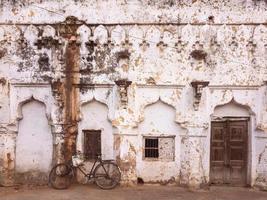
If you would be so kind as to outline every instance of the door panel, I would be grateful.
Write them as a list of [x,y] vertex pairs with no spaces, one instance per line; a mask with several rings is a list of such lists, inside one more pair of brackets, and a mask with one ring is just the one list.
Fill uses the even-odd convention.
[[222,122],[215,122],[212,124],[211,147],[211,181],[214,183],[223,183],[223,182],[225,175],[224,162],[225,164],[225,144],[226,128],[226,124]]
[[246,170],[247,151],[246,153],[247,147],[247,122],[245,121],[239,121],[237,122],[229,122],[229,136],[228,147],[230,151],[228,156],[229,158],[230,175],[231,179],[230,182],[236,185],[245,185],[246,183]]
[[246,175],[247,153],[247,121],[226,121],[224,122],[212,122],[211,131],[211,162],[210,179],[211,183],[219,184],[246,185]]

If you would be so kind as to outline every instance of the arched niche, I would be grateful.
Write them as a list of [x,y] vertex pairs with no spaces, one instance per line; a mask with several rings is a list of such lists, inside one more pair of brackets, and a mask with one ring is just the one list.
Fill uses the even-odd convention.
[[83,25],[81,26],[77,29],[77,34],[81,36],[80,37],[83,43],[84,42],[88,41],[88,40],[91,35],[91,30],[88,26],[84,25]]
[[5,31],[1,26],[0,31],[0,41],[3,41],[5,38]]
[[16,140],[16,173],[21,174],[26,174],[23,176],[19,176],[27,179],[27,175],[31,176],[31,173],[38,173],[37,180],[39,175],[41,179],[46,178],[51,167],[52,162],[53,148],[53,139],[51,129],[46,114],[46,107],[44,103],[33,99],[31,99],[20,105],[21,113],[20,120],[18,124],[18,134]]
[[46,37],[53,37],[51,38],[55,37],[56,33],[56,29],[53,27],[49,25],[47,25],[43,27],[43,35],[41,36]]
[[161,32],[158,27],[154,26],[152,26],[148,28],[145,32],[145,40],[154,42],[150,44],[152,45],[153,45],[153,46],[160,41],[161,33]]
[[108,118],[108,106],[94,99],[93,100],[82,104],[81,109],[81,113],[82,117],[80,123],[79,121],[77,145],[77,150],[83,152],[84,150],[84,133],[85,131],[96,130],[101,131],[101,152],[103,156],[104,159],[109,159],[113,158],[113,130],[112,125]]
[[149,89],[149,92],[148,89],[142,89],[138,95],[140,99],[139,98],[139,102],[143,102],[139,105],[139,122],[143,122],[145,117],[144,115],[145,111],[146,108],[149,107],[158,102],[160,102],[171,108],[173,108],[175,111],[175,103],[170,101],[171,97],[170,99],[169,96],[171,94],[166,91],[168,93],[162,93],[158,90],[155,90]]
[[231,101],[225,104],[221,105],[217,105],[214,109],[214,111],[212,115],[214,118],[219,117],[219,118],[226,117],[249,117],[254,114],[250,108],[250,107],[243,105],[242,105],[238,103],[233,99]]
[[26,39],[26,40],[30,42],[31,46],[34,46],[34,44],[36,41],[37,40],[39,31],[37,27],[32,25],[29,25],[24,32],[24,36]]
[[31,97],[27,97],[21,101],[17,104],[17,115],[16,117],[18,121],[22,119],[23,118],[22,107],[26,104],[33,101],[40,102],[38,103],[44,104],[45,108],[45,113],[46,117],[49,122],[51,121],[51,117],[49,109],[46,103],[45,103],[37,98],[33,96],[29,96]]
[[[136,166],[136,170],[137,176],[142,178],[145,182],[149,182],[166,181],[179,176],[180,170],[179,168],[180,164],[180,148],[181,144],[179,135],[180,135],[182,131],[180,127],[175,121],[175,108],[167,104],[159,99],[159,100],[153,103],[146,106],[144,110],[144,120],[140,124],[138,128],[139,134],[138,146],[140,150],[136,152],[137,162]],[[150,158],[145,156],[146,140],[152,138],[158,140],[158,157],[153,158],[153,162]]]
[[170,30],[164,30],[162,34],[163,38],[162,38],[164,43],[168,44],[168,45],[170,44],[175,45],[174,43],[177,41],[174,39],[175,37],[174,33]]
[[96,42],[100,42],[98,43],[103,44],[107,43],[108,39],[108,30],[102,25],[100,25],[96,27],[94,31],[94,41]]
[[91,95],[93,96],[91,96],[85,100],[82,100],[80,103],[79,121],[83,120],[84,116],[83,112],[82,111],[83,107],[87,105],[88,104],[96,102],[102,105],[107,108],[108,112],[107,117],[108,121],[112,122],[110,115],[110,109],[112,112],[112,108],[109,107],[111,106],[109,106],[107,101],[106,101],[101,98],[97,97],[93,94]]
[[121,26],[120,25],[116,26],[113,30],[112,28],[111,35],[111,41],[115,43],[114,44],[120,45],[121,43],[125,41],[126,34],[125,29]]
[[[225,127],[224,135],[229,135],[229,137],[222,137],[225,145],[226,151],[231,150],[233,143],[229,142],[229,141],[235,133],[230,131],[239,131],[240,135],[243,135],[243,144],[236,147],[240,149],[245,153],[242,161],[246,163],[246,168],[242,169],[243,171],[241,175],[237,171],[236,176],[238,180],[241,176],[244,180],[240,180],[240,184],[246,184],[253,185],[253,182],[255,171],[256,173],[254,163],[256,162],[255,148],[255,137],[256,133],[255,126],[255,121],[256,115],[252,108],[246,104],[242,104],[238,102],[233,98],[225,104],[215,106],[213,113],[211,116],[211,120],[210,139],[211,137],[210,157],[216,150],[217,146],[213,146],[212,138],[218,135],[219,126]],[[215,171],[216,166],[215,168],[209,168],[211,173],[213,170],[213,175],[210,175],[210,177],[218,176],[219,173]],[[220,125],[213,125],[216,121],[220,123]],[[235,154],[232,154],[227,156],[232,156]],[[236,142],[235,145],[239,145]],[[206,159],[212,159],[207,157]],[[240,153],[238,154],[235,155],[241,155]],[[222,154],[227,155],[227,153]],[[211,160],[210,164],[213,162]]]
[[169,134],[173,135],[179,132],[179,126],[175,121],[175,116],[176,116],[175,112],[175,108],[165,103],[160,99],[159,100],[153,103],[148,105],[144,108],[144,112],[143,116],[144,116],[143,120],[139,127],[140,131],[144,134],[154,134],[152,133],[161,134]]

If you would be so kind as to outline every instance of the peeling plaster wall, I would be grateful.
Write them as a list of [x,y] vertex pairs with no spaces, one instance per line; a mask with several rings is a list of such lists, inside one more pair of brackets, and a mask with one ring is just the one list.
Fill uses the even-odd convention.
[[[175,110],[171,107],[165,104],[160,101],[146,107],[144,115],[144,120],[139,126],[139,135],[138,137],[139,141],[137,155],[137,176],[142,179],[146,182],[154,182],[165,183],[177,181],[179,179],[180,171],[180,135],[184,132],[175,121]],[[168,148],[161,149],[158,151],[171,151],[164,154],[173,154],[175,159],[169,160],[165,158],[160,158],[156,160],[152,161],[148,159],[144,158],[144,146],[143,137],[146,136],[155,137],[170,136],[174,141],[174,149]]]
[[218,105],[215,109],[213,115],[217,117],[224,117],[228,116],[235,117],[249,117],[250,115],[249,111],[245,108],[240,106],[234,102],[231,102],[225,105],[219,106]]
[[100,130],[101,132],[101,151],[103,155],[103,159],[114,159],[113,146],[113,129],[110,121],[108,121],[108,110],[107,106],[101,103],[96,101],[91,101],[93,102],[89,102],[82,106],[82,118],[80,123],[79,124],[79,131],[77,141],[77,149],[82,152],[84,151],[84,147],[83,138],[84,140],[83,130]]
[[[83,20],[87,20],[95,23],[104,22],[113,22],[113,23],[134,21],[137,22],[171,22],[179,20],[186,23],[191,22],[204,22],[206,19],[206,15],[216,15],[215,22],[242,22],[246,21],[259,22],[265,22],[266,16],[262,15],[266,9],[266,1],[264,0],[226,1],[228,0],[218,1],[194,0],[182,0],[178,1],[168,0],[161,0],[156,2],[149,0],[117,0],[113,1],[83,0],[76,1],[60,0],[56,1],[52,0],[41,1],[25,0],[17,2],[18,1],[1,0],[2,9],[2,13],[1,17],[2,21],[7,21],[11,20],[17,22],[25,21],[26,22],[49,22],[53,23],[62,20],[71,13],[73,14],[73,10],[80,10],[80,12],[76,12],[75,15]],[[48,13],[40,11],[37,6],[41,6],[46,9],[51,9],[51,11],[56,11],[60,14],[57,15],[53,12]],[[93,18],[87,15],[86,13],[92,13]]]
[[257,137],[256,141],[257,149],[257,156],[258,154],[256,161],[256,169],[257,177],[256,181],[259,185],[264,187],[266,183],[267,176],[266,175],[266,169],[267,155],[266,151],[267,147],[266,145],[267,139],[266,137],[260,138],[262,137]]
[[[267,128],[267,101],[266,92],[267,68],[266,64],[267,56],[267,4],[265,0],[225,1],[184,0],[178,1],[163,0],[155,2],[148,0],[91,1],[87,0],[73,1],[40,1],[15,1],[1,0],[0,7],[0,109],[0,184],[11,185],[15,183],[16,138],[18,133],[21,105],[29,100],[34,99],[45,104],[45,113],[52,133],[53,147],[53,164],[69,160],[74,152],[82,149],[81,130],[102,122],[109,135],[103,142],[108,158],[115,158],[122,169],[124,182],[136,182],[138,176],[143,176],[145,181],[155,182],[161,179],[150,173],[151,164],[147,164],[141,159],[143,126],[144,120],[152,121],[154,114],[146,115],[147,106],[160,100],[171,107],[174,118],[169,120],[178,128],[165,127],[167,131],[175,132],[175,163],[168,163],[170,169],[167,173],[163,167],[164,163],[157,162],[153,167],[157,168],[156,172],[163,175],[165,181],[174,176],[177,183],[195,187],[209,182],[209,164],[210,126],[211,119],[217,106],[233,102],[248,109],[251,118],[250,131],[251,168],[248,174],[251,185],[266,187],[266,171],[265,152]],[[209,85],[202,90],[201,98],[196,99],[191,81],[208,81]],[[163,113],[169,110],[160,106],[152,109],[151,114],[161,108]],[[231,106],[219,113],[229,114]],[[151,130],[152,126],[147,125],[146,131]],[[100,108],[99,114],[95,108]]]
[[[81,121],[79,122],[79,126],[77,140],[77,151],[84,152],[84,130],[100,130],[101,132],[101,149],[102,159],[113,160],[115,159],[114,150],[113,152],[114,136],[114,131],[111,123],[108,119],[108,106],[94,99],[93,100],[82,104],[81,107]],[[93,162],[89,161],[86,161],[84,166],[83,166],[86,171],[90,172]],[[82,183],[86,182],[83,175],[78,169],[77,171],[78,177],[78,181]]]
[[[1,134],[0,139],[1,143],[0,144],[0,159],[1,157],[0,162],[0,171],[3,172],[4,170],[4,159],[3,159],[5,155],[4,152],[5,148],[4,139],[5,141],[4,136],[5,135]],[[3,178],[1,175],[0,180],[2,184],[3,182]]]

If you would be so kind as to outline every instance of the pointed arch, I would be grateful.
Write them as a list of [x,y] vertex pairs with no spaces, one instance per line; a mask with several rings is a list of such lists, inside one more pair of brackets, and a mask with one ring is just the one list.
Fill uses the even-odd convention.
[[82,111],[82,107],[86,106],[88,104],[93,103],[95,102],[100,104],[106,107],[108,111],[107,119],[110,121],[111,121],[111,119],[109,115],[109,109],[110,109],[107,103],[103,101],[102,101],[94,96],[91,97],[91,98],[84,101],[81,101],[80,106],[80,108],[79,121],[83,120],[84,117]]
[[241,102],[237,102],[234,97],[231,100],[222,104],[215,105],[211,115],[217,117],[215,116],[221,117],[226,116],[243,117],[248,117],[251,115],[255,115],[255,113],[251,108],[249,105],[240,103]]
[[77,146],[77,150],[83,152],[84,150],[85,141],[84,134],[86,131],[90,131],[94,130],[96,131],[100,131],[101,135],[100,137],[101,139],[101,151],[105,159],[109,159],[113,158],[113,153],[112,149],[113,143],[113,128],[109,118],[108,117],[109,110],[107,105],[104,103],[99,101],[94,98],[93,98],[89,101],[84,102],[81,106],[81,120],[79,121],[78,128]]
[[[96,104],[106,107],[108,113],[109,108],[107,104],[99,100],[97,100],[94,96],[93,98],[87,101],[81,102],[81,107],[80,118],[78,119],[83,120],[84,118],[82,111],[83,110],[82,108],[87,105],[90,104]],[[110,120],[108,116],[107,115],[107,119]]]
[[144,119],[144,112],[147,107],[152,106],[152,105],[158,103],[156,102],[160,102],[167,105],[167,106],[171,107],[175,110],[177,109],[171,104],[163,100],[161,96],[159,95],[155,98],[151,99],[151,101],[145,104],[141,105],[140,111],[141,115],[140,120],[141,123]]
[[18,134],[16,138],[16,173],[28,173],[35,169],[38,173],[41,177],[44,172],[46,178],[49,171],[52,163],[53,151],[53,137],[50,125],[45,112],[45,105],[43,102],[36,100],[32,97],[20,103],[21,120],[18,123]]
[[45,113],[46,117],[49,122],[51,121],[51,117],[50,113],[48,109],[48,107],[45,102],[42,102],[44,101],[37,99],[39,98],[34,97],[34,95],[29,96],[31,97],[27,97],[18,103],[17,108],[17,115],[16,117],[18,121],[22,119],[23,118],[22,109],[23,105],[24,105],[32,101],[36,101],[44,105],[45,107]]
[[146,133],[154,132],[157,133],[173,133],[171,134],[177,133],[177,130],[179,126],[175,121],[176,112],[174,107],[166,103],[159,98],[157,101],[150,104],[146,106],[144,110],[143,115],[142,123],[140,123],[140,127],[141,132]]

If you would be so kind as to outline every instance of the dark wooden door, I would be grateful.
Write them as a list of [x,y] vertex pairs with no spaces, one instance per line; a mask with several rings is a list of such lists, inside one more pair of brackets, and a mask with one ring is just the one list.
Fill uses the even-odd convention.
[[210,178],[210,182],[214,184],[221,184],[242,185],[246,185],[247,165],[247,120],[237,121],[232,121],[229,120],[221,122],[212,122],[211,127],[211,159]]
[[99,130],[83,130],[84,134],[84,152],[85,158],[89,160],[91,159],[95,159],[97,155],[101,154],[101,131]]

